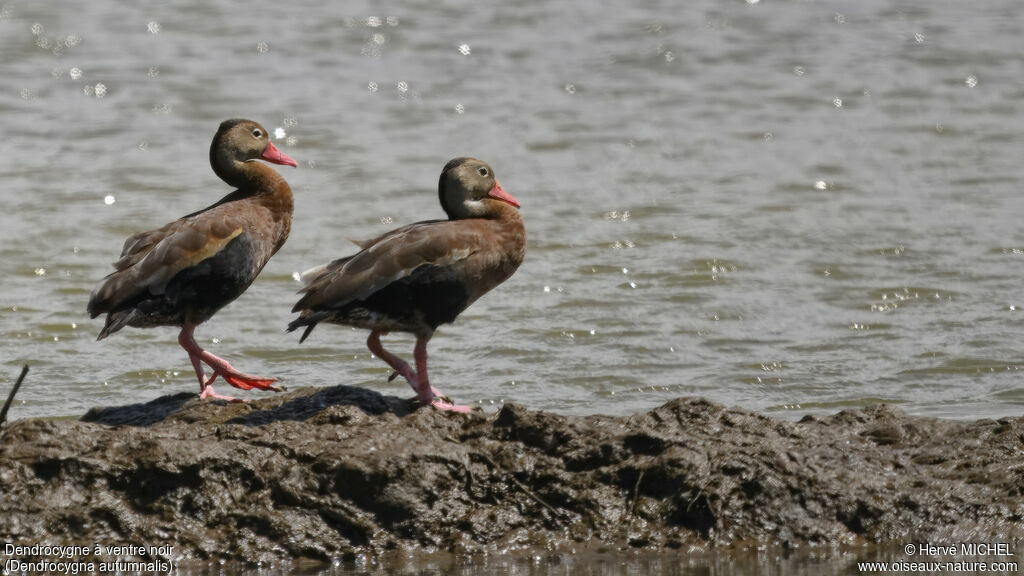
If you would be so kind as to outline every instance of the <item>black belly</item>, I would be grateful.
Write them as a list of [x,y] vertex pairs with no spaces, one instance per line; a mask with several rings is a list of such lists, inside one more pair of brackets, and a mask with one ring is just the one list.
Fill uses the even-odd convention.
[[341,317],[353,323],[370,327],[418,332],[427,326],[432,331],[442,324],[450,323],[468,306],[468,294],[464,284],[449,267],[420,266],[411,275],[393,282],[364,300],[353,302],[341,308],[335,318]]
[[255,260],[252,244],[248,234],[243,233],[230,242],[214,256],[181,271],[168,282],[162,294],[147,294],[136,303],[135,308],[145,317],[132,325],[179,324],[185,321],[196,324],[206,321],[220,309],[241,295],[253,281],[261,268]]

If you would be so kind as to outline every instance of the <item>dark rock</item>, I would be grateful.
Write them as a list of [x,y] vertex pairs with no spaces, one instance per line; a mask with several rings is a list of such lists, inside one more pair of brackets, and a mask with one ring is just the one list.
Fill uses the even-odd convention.
[[175,557],[265,563],[292,560],[328,561],[395,550],[440,550],[458,554],[508,550],[631,549],[655,550],[762,543],[790,546],[878,541],[992,541],[1024,538],[1024,417],[966,423],[911,417],[883,405],[790,423],[696,399],[676,399],[647,413],[626,417],[566,417],[508,404],[496,415],[442,413],[365,389],[341,386],[327,389],[305,389],[243,405],[201,401],[189,393],[166,396],[150,403],[92,410],[79,421],[24,420],[9,424],[0,434],[0,541],[20,544],[126,542],[174,546]]

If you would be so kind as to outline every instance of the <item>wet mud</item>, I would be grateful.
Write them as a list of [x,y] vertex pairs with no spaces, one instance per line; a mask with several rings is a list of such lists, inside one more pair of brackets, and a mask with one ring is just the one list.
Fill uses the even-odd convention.
[[19,545],[129,543],[174,547],[172,560],[225,561],[252,565],[285,562],[334,562],[398,552],[433,551],[456,555],[592,551],[681,551],[764,544],[791,548],[871,542],[1012,541],[1024,538],[1024,417],[962,422],[908,416],[892,407],[876,406],[790,422],[693,398],[678,398],[646,413],[623,417],[568,417],[509,404],[496,413],[449,414],[359,387],[306,388],[246,404],[200,401],[192,394],[169,395],[145,404],[93,409],[79,420],[22,420],[7,424],[0,433],[0,541]]

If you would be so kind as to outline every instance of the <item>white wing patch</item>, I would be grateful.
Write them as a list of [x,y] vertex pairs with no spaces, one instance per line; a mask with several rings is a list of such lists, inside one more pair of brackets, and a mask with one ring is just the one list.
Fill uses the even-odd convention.
[[301,273],[299,278],[303,285],[307,286],[327,269],[327,265],[323,264],[309,269]]

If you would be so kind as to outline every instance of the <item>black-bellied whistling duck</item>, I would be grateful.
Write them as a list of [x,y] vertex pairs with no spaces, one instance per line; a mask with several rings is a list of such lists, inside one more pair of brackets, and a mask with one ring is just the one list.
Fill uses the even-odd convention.
[[[255,160],[261,159],[275,164],[297,166],[296,162],[276,148],[261,125],[250,120],[235,119],[222,122],[210,147],[210,162],[215,173],[223,180],[237,189],[209,207],[181,218],[158,229],[133,235],[126,240],[119,260],[114,263],[115,271],[105,278],[92,293],[87,308],[92,318],[107,313],[106,322],[97,339],[102,339],[124,327],[181,326],[178,342],[186,351],[197,373],[201,398],[235,399],[214,393],[211,383],[219,375],[232,386],[242,389],[282,390],[272,384],[276,379],[258,377],[239,372],[226,361],[201,348],[193,338],[194,329],[244,292],[289,236],[294,202],[290,187],[277,171]],[[208,378],[204,375],[204,361],[214,373]]]
[[[303,295],[292,311],[302,314],[288,325],[288,332],[306,326],[300,341],[305,340],[319,321],[371,329],[367,343],[371,352],[382,359],[398,374],[402,375],[416,392],[421,403],[442,409],[466,412],[470,407],[455,405],[429,384],[426,345],[439,325],[451,322],[474,301],[511,276],[522,262],[525,252],[525,230],[518,211],[519,203],[502,189],[489,165],[474,158],[456,158],[447,163],[440,177],[439,186],[440,204],[450,219],[419,222],[399,228],[360,245],[363,250],[353,255],[310,270],[303,274]],[[379,337],[391,331],[410,332],[417,337],[414,353],[416,369],[382,347]]]

